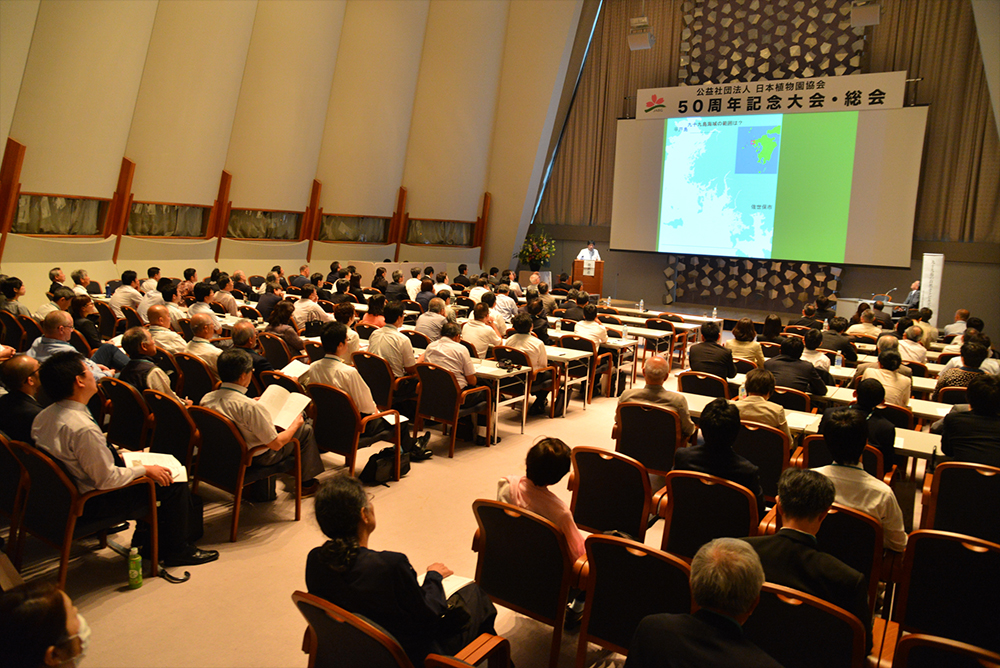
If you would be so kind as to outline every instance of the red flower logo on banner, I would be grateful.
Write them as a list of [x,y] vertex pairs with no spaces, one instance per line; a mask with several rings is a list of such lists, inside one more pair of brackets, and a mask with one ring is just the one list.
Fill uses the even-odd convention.
[[646,102],[646,109],[643,111],[647,113],[656,109],[665,109],[664,98],[660,97],[658,99],[657,94],[653,93],[650,100]]

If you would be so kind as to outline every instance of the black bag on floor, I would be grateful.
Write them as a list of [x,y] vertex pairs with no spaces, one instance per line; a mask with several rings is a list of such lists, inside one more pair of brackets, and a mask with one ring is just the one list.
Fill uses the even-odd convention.
[[[395,447],[387,447],[372,455],[358,477],[362,482],[369,485],[385,484],[393,479],[393,475],[395,451]],[[404,476],[410,471],[410,458],[409,453],[401,452],[400,465],[400,477]]]

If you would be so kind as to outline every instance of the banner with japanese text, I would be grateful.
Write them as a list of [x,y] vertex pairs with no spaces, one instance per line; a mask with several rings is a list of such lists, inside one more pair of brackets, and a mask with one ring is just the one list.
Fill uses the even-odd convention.
[[708,84],[693,86],[641,89],[637,91],[636,119],[662,119],[668,117],[699,116],[706,117],[759,114],[790,113],[902,108],[904,101],[906,71],[780,80],[776,81],[734,82],[722,85]]

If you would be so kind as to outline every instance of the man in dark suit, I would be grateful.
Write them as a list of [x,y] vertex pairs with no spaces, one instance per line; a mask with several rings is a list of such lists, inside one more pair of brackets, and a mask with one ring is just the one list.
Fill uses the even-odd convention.
[[552,288],[554,289],[569,290],[573,288],[573,286],[569,281],[569,275],[564,272],[559,275],[559,282]]
[[[232,334],[233,347],[244,349],[251,356],[253,363],[253,377],[262,387],[261,374],[265,371],[271,371],[275,369],[268,359],[256,351],[258,337],[255,325],[247,320],[242,320],[234,326]],[[257,389],[252,381],[247,389],[247,396],[252,398],[257,396]]]
[[732,350],[719,345],[720,332],[717,322],[705,322],[700,328],[703,342],[692,346],[688,352],[689,362],[691,370],[715,375],[724,378],[733,378],[737,372],[733,359]]
[[776,386],[785,387],[820,396],[824,396],[827,391],[827,387],[815,367],[808,362],[800,359],[804,348],[803,339],[789,336],[781,345],[781,354],[765,361],[765,368],[774,375]]
[[956,460],[1000,467],[1000,378],[991,374],[980,374],[971,381],[967,389],[970,410],[966,410],[964,405],[957,406],[943,418],[940,429],[942,434],[942,448],[945,454],[950,456]]
[[704,437],[704,444],[676,449],[673,470],[690,470],[720,477],[746,487],[756,496],[759,518],[764,516],[764,495],[759,479],[758,467],[732,450],[741,426],[741,420],[738,408],[724,399],[718,398],[709,403],[702,413],[699,425]]
[[347,302],[354,302],[353,297],[349,292],[349,280],[345,278],[340,278],[335,284],[336,293],[332,294],[329,300],[336,305]]
[[299,274],[293,277],[290,281],[290,285],[301,288],[310,283],[310,274],[308,265],[302,265],[300,268]]
[[645,617],[640,623],[631,641],[625,668],[678,668],[696,666],[700,668],[775,668],[781,665],[744,637],[742,627],[757,605],[765,576],[758,555],[744,541],[732,538],[718,538],[699,548],[691,564],[690,584],[694,614],[656,614]]
[[35,358],[23,354],[12,357],[0,366],[0,380],[9,392],[0,398],[0,430],[10,439],[32,444],[31,429],[34,418],[43,409],[35,397],[41,387],[38,375],[39,363]]
[[[859,382],[855,391],[856,403],[847,407],[862,414],[866,418],[867,436],[867,443],[877,448],[882,452],[885,469],[888,470],[900,460],[895,451],[895,426],[886,416],[886,408],[884,407],[885,389],[877,379],[869,378]],[[821,421],[819,429],[821,433],[832,411],[827,411]]]
[[852,362],[856,362],[858,358],[857,351],[851,339],[844,334],[849,324],[846,318],[840,317],[834,317],[829,322],[829,330],[822,331],[822,342],[820,346],[823,349],[830,350],[841,353],[846,361]]
[[577,295],[576,303],[567,308],[563,318],[569,319],[577,321],[581,321],[585,319],[583,308],[590,303],[589,293],[582,292]]
[[816,318],[816,314],[817,310],[815,305],[811,304],[807,304],[802,311],[802,317],[787,324],[790,326],[803,326],[821,330],[823,329],[823,322]]
[[340,265],[339,261],[333,261],[330,266],[330,271],[326,278],[326,282],[335,283],[339,277]]
[[231,276],[233,283],[233,289],[243,292],[245,299],[250,299],[254,292],[252,286],[249,285],[245,274],[242,270],[236,270]]
[[280,265],[276,265],[272,267],[271,272],[275,274],[276,278],[282,289],[288,289],[288,282],[285,277],[282,267]]
[[284,293],[280,285],[276,282],[268,282],[265,286],[265,292],[260,297],[257,304],[257,310],[266,321],[269,318],[272,310],[275,305],[283,299]]
[[325,283],[322,274],[318,272],[311,274],[310,281],[316,287],[318,298],[323,301],[330,301],[332,297],[332,293],[324,287]]
[[857,616],[866,630],[867,651],[872,648],[872,632],[871,613],[868,603],[868,580],[866,576],[821,550],[816,537],[820,527],[834,501],[836,492],[833,482],[819,472],[794,468],[785,469],[778,482],[777,510],[782,519],[782,528],[774,535],[745,538],[759,555],[768,582],[792,588],[820,598]]
[[404,300],[409,298],[406,289],[402,281],[403,275],[401,271],[397,270],[392,273],[392,281],[385,290],[385,294],[387,302]]
[[468,269],[467,265],[463,263],[458,266],[458,273],[453,282],[456,284],[461,285],[468,289],[471,285],[471,282],[468,276]]
[[836,317],[836,313],[829,298],[825,296],[818,296],[815,301],[816,308],[815,319],[824,322],[829,321]]
[[893,329],[893,322],[891,316],[884,312],[884,302],[880,301],[875,301],[873,306],[874,324],[875,324],[883,329]]

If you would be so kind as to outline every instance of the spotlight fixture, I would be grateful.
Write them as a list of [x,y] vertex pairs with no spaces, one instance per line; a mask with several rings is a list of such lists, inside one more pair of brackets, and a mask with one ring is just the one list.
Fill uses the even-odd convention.
[[653,34],[647,16],[642,16],[629,19],[630,24],[629,33],[627,37],[628,45],[631,51],[650,49],[655,43],[655,38]]

